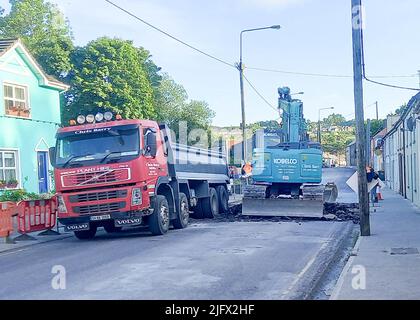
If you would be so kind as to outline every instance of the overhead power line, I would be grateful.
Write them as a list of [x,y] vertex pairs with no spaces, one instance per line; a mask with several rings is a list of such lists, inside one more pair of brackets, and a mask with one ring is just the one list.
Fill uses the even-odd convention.
[[265,103],[266,104],[271,108],[277,112],[279,111],[278,108],[277,108],[270,103],[256,88],[249,80],[244,74],[244,78],[249,85],[253,90]]
[[[366,110],[376,105],[376,102],[373,103],[364,107],[365,111]],[[352,116],[356,115],[355,114],[355,112],[353,112],[347,115],[344,115],[345,118]]]
[[[398,89],[408,90],[415,91],[420,91],[420,89],[411,87],[408,87],[390,84],[379,82],[366,77],[366,71],[365,55],[364,44],[364,33],[363,28],[361,28],[360,33],[361,50],[362,66],[362,76],[364,80],[371,83],[387,87]],[[359,19],[362,20],[362,14]],[[361,22],[363,26],[363,21],[361,21]]]
[[155,26],[136,15],[128,10],[120,6],[109,0],[104,0],[108,3],[123,12],[141,22],[172,39],[193,50],[212,59],[228,66],[236,69],[235,65],[217,57],[201,50],[176,37],[161,29]]
[[[272,69],[265,68],[251,67],[247,67],[248,70],[252,70],[266,72],[278,73],[296,75],[306,76],[319,77],[340,78],[353,78],[353,76],[351,75],[328,74],[316,73],[310,73],[291,71]],[[387,75],[373,76],[370,78],[411,78],[419,76],[414,74],[412,75]]]

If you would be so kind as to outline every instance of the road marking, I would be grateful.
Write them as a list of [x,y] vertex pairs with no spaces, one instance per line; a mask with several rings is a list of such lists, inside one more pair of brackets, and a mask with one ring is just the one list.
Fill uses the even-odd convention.
[[0,253],[0,257],[1,257],[17,253],[29,250],[27,249],[21,249],[19,250],[8,252],[1,254]]

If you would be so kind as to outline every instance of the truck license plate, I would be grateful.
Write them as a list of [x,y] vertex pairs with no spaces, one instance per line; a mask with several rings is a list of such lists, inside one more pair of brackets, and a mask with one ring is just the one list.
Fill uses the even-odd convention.
[[102,215],[100,216],[93,216],[89,219],[92,221],[96,221],[107,220],[111,219],[111,216],[109,215]]

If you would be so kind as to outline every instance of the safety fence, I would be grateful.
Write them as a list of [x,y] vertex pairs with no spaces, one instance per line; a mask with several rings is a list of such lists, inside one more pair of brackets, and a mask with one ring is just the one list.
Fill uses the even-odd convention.
[[[54,197],[50,199],[40,200],[29,200],[21,201],[17,203],[7,202],[0,203],[0,238],[5,238],[7,243],[12,243],[16,241],[22,241],[37,240],[30,233],[40,232],[38,235],[42,236],[47,235],[55,235],[60,234],[52,229],[57,225],[57,199]],[[13,239],[10,238],[11,234],[16,230],[20,235]],[[15,218],[18,221],[14,221]]]
[[0,203],[0,238],[5,238],[7,243],[11,242],[10,236],[14,229],[13,226],[13,217],[16,213],[17,208],[15,203],[11,202],[4,202]]

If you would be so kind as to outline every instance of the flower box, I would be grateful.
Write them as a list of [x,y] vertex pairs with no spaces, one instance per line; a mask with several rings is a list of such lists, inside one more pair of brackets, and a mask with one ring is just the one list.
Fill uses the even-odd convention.
[[10,189],[14,189],[18,187],[18,181],[13,180],[11,181],[6,182],[6,187]]

